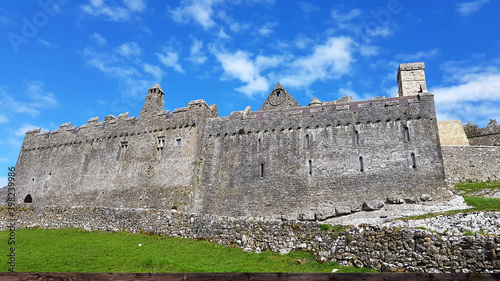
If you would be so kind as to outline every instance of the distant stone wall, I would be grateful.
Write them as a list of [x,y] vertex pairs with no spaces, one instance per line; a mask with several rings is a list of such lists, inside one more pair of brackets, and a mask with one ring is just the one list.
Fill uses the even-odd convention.
[[450,183],[454,183],[462,181],[500,181],[500,147],[494,146],[442,146],[443,160],[447,179]]
[[[500,272],[500,237],[492,235],[460,236],[450,233],[432,233],[425,230],[386,228],[364,225],[357,227],[339,227],[332,231],[322,230],[315,222],[284,221],[280,219],[246,218],[230,218],[211,215],[201,215],[163,210],[104,208],[83,207],[63,208],[34,208],[22,206],[16,214],[18,228],[82,228],[88,230],[144,232],[164,235],[206,240],[229,246],[240,247],[244,252],[269,250],[283,254],[295,250],[306,250],[316,255],[318,261],[336,261],[344,265],[373,268],[384,271],[419,272]],[[8,214],[4,207],[0,212],[0,230],[6,230]]]
[[487,146],[500,146],[500,127],[495,119],[490,119],[490,121],[485,128],[480,128],[476,125],[472,124],[469,121],[464,127],[465,132],[469,140],[470,145]]

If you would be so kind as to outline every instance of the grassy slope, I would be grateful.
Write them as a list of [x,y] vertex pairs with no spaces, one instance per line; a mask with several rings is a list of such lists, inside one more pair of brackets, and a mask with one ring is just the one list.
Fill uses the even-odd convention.
[[[238,248],[232,248],[202,241],[178,238],[166,238],[158,236],[148,236],[123,232],[111,233],[94,231],[90,232],[77,229],[42,230],[38,229],[25,229],[16,231],[16,271],[45,272],[331,272],[333,268],[340,268],[339,272],[370,272],[370,269],[362,269],[342,267],[335,263],[318,263],[312,255],[302,252],[294,252],[284,255],[266,251],[261,253],[244,253]],[[0,241],[5,241],[6,246],[9,232],[3,230],[0,234]],[[0,255],[4,257],[9,253],[7,247],[0,247]],[[7,263],[1,262],[0,271],[7,271]],[[298,263],[299,258],[302,262]]]

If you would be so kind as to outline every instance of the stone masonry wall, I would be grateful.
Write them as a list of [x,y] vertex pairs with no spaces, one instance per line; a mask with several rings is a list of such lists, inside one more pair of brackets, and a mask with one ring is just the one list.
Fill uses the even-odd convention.
[[445,184],[432,94],[399,98],[375,99],[366,101],[302,107],[276,111],[235,112],[228,118],[207,119],[200,162],[199,177],[203,193],[197,213],[226,214],[237,216],[250,214],[258,216],[308,211],[339,206],[358,205],[367,200],[378,199],[383,201],[392,196],[413,197],[426,193],[441,197],[436,188]]
[[[500,272],[500,237],[491,235],[460,236],[450,233],[434,233],[425,230],[415,229],[382,228],[377,226],[361,225],[357,227],[335,227],[331,230],[322,230],[319,225],[313,222],[285,221],[269,218],[230,218],[211,215],[201,215],[163,210],[79,207],[67,208],[32,208],[28,206],[21,206],[16,214],[18,228],[82,228],[86,230],[119,231],[128,231],[207,240],[228,246],[239,247],[245,252],[270,250],[284,254],[294,250],[306,250],[316,255],[318,261],[336,261],[344,265],[373,268],[384,271],[421,272]],[[0,210],[0,230],[6,230],[8,213],[6,207]]]
[[500,181],[500,147],[496,146],[442,146],[443,160],[447,179],[450,183],[454,183],[462,181]]

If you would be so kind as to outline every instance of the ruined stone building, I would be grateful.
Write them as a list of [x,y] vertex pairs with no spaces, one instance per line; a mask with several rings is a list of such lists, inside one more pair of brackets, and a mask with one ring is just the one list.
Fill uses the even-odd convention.
[[171,208],[192,212],[234,216],[261,216],[303,212],[338,206],[359,206],[366,200],[394,198],[413,200],[426,193],[439,198],[446,179],[438,133],[433,95],[427,90],[423,63],[400,64],[397,77],[399,91],[396,97],[375,97],[370,100],[354,101],[348,96],[335,101],[324,102],[314,99],[308,106],[301,106],[286,89],[278,83],[257,112],[248,108],[243,111],[233,112],[229,117],[220,117],[216,105],[209,105],[203,100],[191,101],[186,107],[164,111],[165,94],[158,84],[148,90],[144,106],[137,119],[124,112],[116,117],[110,115],[101,120],[97,116],[78,128],[67,122],[54,131],[42,132],[38,129],[27,131],[17,163],[19,204],[29,195],[35,205]]

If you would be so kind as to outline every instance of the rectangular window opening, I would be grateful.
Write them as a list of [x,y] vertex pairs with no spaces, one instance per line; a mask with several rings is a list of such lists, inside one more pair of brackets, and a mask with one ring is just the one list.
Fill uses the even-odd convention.
[[262,180],[264,176],[264,163],[261,163],[260,166],[260,179]]
[[181,138],[177,138],[176,141],[176,146],[181,146]]
[[312,176],[312,160],[310,160],[308,161],[309,175]]
[[357,131],[355,131],[355,145],[358,146],[359,146],[359,132]]

